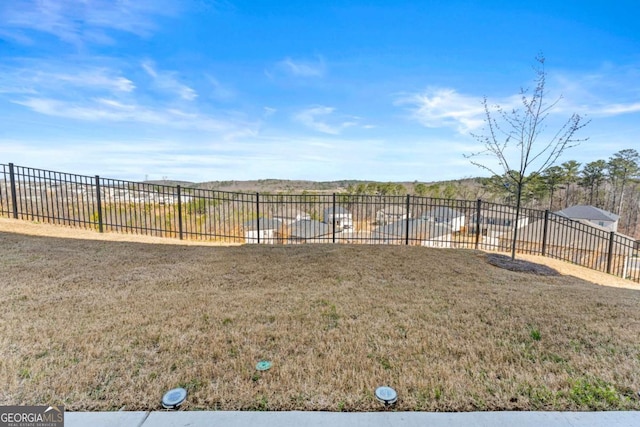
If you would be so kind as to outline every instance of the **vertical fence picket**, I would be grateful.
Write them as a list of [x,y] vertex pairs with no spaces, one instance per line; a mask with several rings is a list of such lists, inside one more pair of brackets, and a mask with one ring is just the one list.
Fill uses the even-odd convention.
[[479,247],[481,228],[481,211],[482,203],[481,199],[478,199],[476,203],[476,214],[475,212],[476,217],[475,238],[475,249],[477,250]]
[[176,190],[177,188],[177,199],[178,223],[179,239],[183,241],[183,232],[182,211],[181,189],[180,185],[177,185]]
[[611,231],[609,235],[609,241],[606,272],[609,274],[611,274],[613,251],[614,244],[615,232]]
[[261,243],[261,239],[260,233],[261,235],[260,222],[260,203],[259,192],[256,192],[256,221],[257,239],[257,243],[259,244]]
[[11,187],[12,203],[13,215],[14,219],[18,219],[18,208],[17,197],[16,184],[14,167],[14,163],[9,163],[10,183]]
[[[332,195],[332,243],[336,243],[336,195],[334,192]],[[326,217],[325,220],[326,222]]]
[[405,234],[406,232],[405,241],[405,245],[409,245],[409,240],[410,220],[410,196],[411,195],[407,194],[406,199],[406,213],[405,218],[406,216],[406,221]]
[[99,232],[103,234],[103,225],[102,210],[101,189],[100,182],[100,178],[97,174],[95,177],[96,197],[96,198],[98,221]]
[[543,231],[541,249],[541,254],[542,256],[546,256],[546,249],[547,241],[548,227],[549,215],[549,211],[547,208],[544,213],[544,218]]

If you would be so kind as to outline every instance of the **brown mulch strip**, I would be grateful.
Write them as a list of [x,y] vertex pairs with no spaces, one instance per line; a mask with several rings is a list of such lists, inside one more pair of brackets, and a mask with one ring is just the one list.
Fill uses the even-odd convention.
[[521,272],[534,274],[542,276],[559,276],[560,274],[558,271],[545,265],[535,263],[528,261],[517,259],[513,260],[508,256],[497,254],[488,254],[486,258],[488,263],[497,267],[517,272]]

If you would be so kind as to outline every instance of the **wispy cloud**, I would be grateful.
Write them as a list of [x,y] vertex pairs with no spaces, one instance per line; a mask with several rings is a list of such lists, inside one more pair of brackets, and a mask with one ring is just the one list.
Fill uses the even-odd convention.
[[232,120],[215,119],[211,116],[198,113],[189,112],[173,108],[156,108],[135,103],[127,103],[112,99],[102,98],[93,98],[83,102],[31,97],[13,103],[24,106],[35,112],[50,116],[83,121],[103,122],[126,122],[150,124],[182,129],[194,129],[212,132],[226,132],[235,133],[240,128],[248,127],[252,125]]
[[569,72],[565,71],[554,74],[551,82],[554,91],[562,94],[564,99],[558,105],[558,109],[563,112],[573,112],[593,116],[608,117],[632,114],[640,112],[640,86],[638,82],[640,78],[640,69],[637,64],[621,66],[605,62],[599,69],[584,73]]
[[278,110],[275,108],[274,108],[266,106],[264,107],[263,108],[263,116],[265,117],[269,117],[275,114]]
[[176,72],[168,71],[157,71],[154,63],[150,61],[144,61],[141,66],[147,74],[152,78],[154,83],[160,90],[177,95],[184,100],[192,101],[197,98],[198,95],[195,90],[179,81]]
[[101,90],[127,93],[135,90],[136,86],[132,81],[113,70],[97,66],[79,66],[72,72],[66,71],[68,67],[58,64],[44,64],[40,62],[24,64],[20,67],[10,67],[6,66],[0,68],[0,93],[33,93],[58,91],[63,92],[71,88],[83,88],[89,90]]
[[640,103],[636,102],[637,103],[623,104],[610,104],[602,106],[591,111],[592,114],[596,114],[610,116],[625,114],[637,113],[640,112]]
[[23,0],[0,2],[0,18],[3,33],[18,42],[31,43],[30,32],[47,33],[65,42],[78,45],[86,43],[111,44],[115,40],[109,35],[110,31],[128,32],[140,36],[148,36],[156,29],[155,17],[161,15],[170,15],[177,12],[177,3],[164,0],[115,1],[109,0]]
[[426,127],[433,128],[450,127],[463,134],[481,127],[483,123],[483,113],[482,98],[461,94],[451,88],[428,88],[426,92],[402,96],[394,104],[401,106],[408,106],[411,118]]
[[[599,69],[580,73],[576,72],[554,71],[549,73],[547,81],[547,100],[550,104],[558,100],[551,113],[555,116],[577,113],[581,115],[607,117],[640,113],[640,87],[637,83],[640,73],[638,66],[618,66],[608,63]],[[422,92],[406,94],[397,97],[394,105],[408,108],[410,118],[429,128],[450,128],[461,134],[467,134],[481,128],[485,118],[482,104],[483,96],[461,93],[452,88],[431,87]],[[487,99],[490,106],[499,105],[506,111],[523,108],[519,93],[514,95],[496,97],[488,95]]]
[[72,65],[47,59],[35,60],[13,60],[9,64],[0,66],[0,99],[9,105],[18,106],[37,114],[77,121],[95,123],[95,126],[109,126],[114,123],[148,125],[169,130],[200,131],[223,140],[230,140],[259,130],[261,117],[252,120],[242,113],[218,108],[209,102],[213,97],[198,103],[198,93],[179,79],[178,73],[159,69],[153,62],[147,61],[141,64],[128,64],[117,61],[110,62],[111,68],[104,64],[105,58],[88,58],[82,63]]
[[211,95],[215,98],[219,100],[229,100],[235,98],[236,94],[234,90],[227,86],[221,83],[218,79],[211,75],[207,75],[207,79],[212,87]]
[[280,72],[296,77],[305,78],[314,78],[323,77],[326,72],[326,65],[324,60],[321,56],[314,60],[293,59],[288,57],[276,64],[276,69]]
[[335,110],[333,107],[319,106],[315,106],[303,110],[297,113],[293,116],[294,120],[313,130],[324,133],[334,135],[340,134],[344,129],[358,125],[357,118],[352,118],[347,120],[333,119],[333,123],[328,122]]

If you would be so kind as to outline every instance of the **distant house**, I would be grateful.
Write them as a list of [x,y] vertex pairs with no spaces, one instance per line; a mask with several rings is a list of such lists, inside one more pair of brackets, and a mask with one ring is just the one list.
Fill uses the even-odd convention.
[[422,219],[449,226],[454,233],[460,231],[465,224],[465,215],[458,211],[445,206],[438,206],[424,213],[421,217]]
[[[494,209],[484,209],[479,211],[479,220],[477,217],[477,213],[473,214],[470,219],[468,229],[469,233],[475,233],[476,228],[479,221],[480,229],[480,233],[490,239],[498,237],[505,233],[512,232],[516,221],[516,210],[508,207],[501,206]],[[521,214],[518,220],[518,228],[526,227],[529,223],[529,218]]]
[[577,220],[584,220],[592,223],[609,231],[617,231],[619,216],[610,212],[588,205],[575,205],[554,213],[570,219]]
[[447,248],[451,247],[452,231],[449,226],[433,222],[420,219],[406,219],[381,226],[373,230],[373,239],[375,243],[394,244],[405,244],[408,230],[409,244],[430,247],[436,247]]
[[309,214],[305,212],[300,211],[296,209],[286,209],[290,207],[286,205],[282,206],[279,206],[273,213],[272,217],[277,220],[281,221],[283,224],[288,225],[298,221],[306,220],[310,220],[311,218]]
[[384,208],[376,212],[376,223],[382,225],[411,218],[411,214],[407,212],[406,208],[402,206],[398,205],[392,205]]
[[349,230],[353,229],[353,217],[351,213],[346,209],[340,206],[337,206],[334,213],[333,207],[328,208],[324,210],[323,214],[324,222],[329,225],[333,226],[335,220],[335,226],[337,230]]
[[314,243],[331,241],[330,239],[332,235],[332,227],[325,223],[314,220],[304,219],[291,223],[288,227],[288,243]]
[[262,244],[272,244],[276,243],[281,235],[283,227],[282,223],[279,220],[261,217],[261,218],[251,221],[245,223],[243,227],[244,230],[245,242],[251,244],[261,243]]

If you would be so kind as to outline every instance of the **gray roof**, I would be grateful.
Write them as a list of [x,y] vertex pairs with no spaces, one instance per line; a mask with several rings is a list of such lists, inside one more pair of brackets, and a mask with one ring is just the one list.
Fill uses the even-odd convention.
[[610,221],[614,222],[618,220],[619,216],[610,212],[588,205],[575,205],[554,213],[573,219],[584,219],[592,221]]
[[[506,219],[515,220],[516,214],[516,210],[506,206],[499,206],[494,209],[480,209],[480,218],[482,219],[486,218],[501,219]],[[472,221],[475,221],[477,214],[475,212],[472,216]],[[524,216],[522,211],[520,217]]]
[[257,230],[259,225],[260,230],[271,230],[278,229],[282,227],[281,221],[274,219],[261,217],[261,218],[250,221],[244,223],[244,228],[246,231],[253,230]]
[[429,218],[433,217],[442,218],[459,218],[465,216],[461,212],[445,206],[438,206],[428,211],[423,214],[423,218]]
[[332,227],[325,223],[314,220],[302,220],[292,223],[289,227],[289,233],[291,238],[310,239],[326,235],[332,233]]
[[381,213],[385,215],[406,215],[406,208],[403,206],[395,205],[385,206],[384,208],[379,210],[378,213]]
[[[341,206],[336,206],[335,211],[336,214],[351,214],[347,209]],[[324,216],[332,215],[334,211],[333,207],[329,207],[329,208],[324,209],[323,214],[324,212]]]
[[407,234],[407,224],[408,226],[410,239],[427,240],[451,234],[452,231],[450,227],[430,221],[418,219],[409,219],[408,224],[406,219],[375,228],[373,232],[379,236],[383,236],[399,238],[406,238]]

